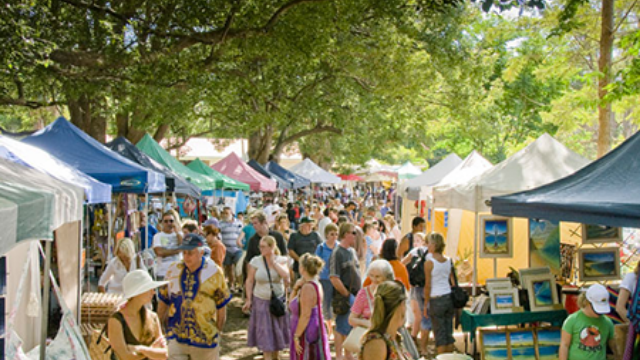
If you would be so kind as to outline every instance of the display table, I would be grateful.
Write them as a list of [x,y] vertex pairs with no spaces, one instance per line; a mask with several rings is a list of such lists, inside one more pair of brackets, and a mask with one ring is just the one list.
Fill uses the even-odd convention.
[[530,312],[526,312],[499,314],[474,314],[467,310],[463,310],[461,318],[462,331],[469,334],[470,342],[474,340],[477,327],[494,326],[498,326],[517,325],[536,322],[546,322],[550,323],[554,326],[561,326],[568,315],[566,310],[561,310]]

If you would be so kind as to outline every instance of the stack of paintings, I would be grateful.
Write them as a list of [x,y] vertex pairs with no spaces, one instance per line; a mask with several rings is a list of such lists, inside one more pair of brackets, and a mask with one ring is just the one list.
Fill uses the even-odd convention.
[[559,350],[561,339],[561,332],[560,328],[550,327],[544,328],[532,327],[531,328],[496,330],[480,330],[480,336],[481,360],[550,360],[559,358]]

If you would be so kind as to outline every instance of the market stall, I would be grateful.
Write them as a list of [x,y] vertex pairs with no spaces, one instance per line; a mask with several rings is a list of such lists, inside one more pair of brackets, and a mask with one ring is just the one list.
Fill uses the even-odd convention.
[[312,183],[327,184],[337,184],[341,182],[341,178],[325,170],[316,164],[308,158],[305,158],[302,162],[297,164],[290,168],[290,171],[310,180]]
[[270,179],[264,176],[245,163],[237,154],[231,152],[228,156],[212,165],[211,168],[238,181],[248,184],[252,191],[261,192],[274,192],[276,189],[276,181]]
[[216,185],[217,189],[227,189],[236,190],[249,191],[250,189],[249,185],[233,179],[212,169],[212,168],[208,166],[198,158],[195,159],[188,164],[187,163],[187,167],[192,170],[215,180]]
[[278,189],[283,190],[291,190],[292,188],[291,183],[272,173],[267,170],[255,160],[251,159],[246,164],[261,174],[265,177],[276,181],[277,183]]
[[284,179],[290,183],[293,189],[299,189],[310,185],[311,181],[306,178],[296,174],[284,168],[275,162],[271,161],[265,165],[265,169],[279,177]]

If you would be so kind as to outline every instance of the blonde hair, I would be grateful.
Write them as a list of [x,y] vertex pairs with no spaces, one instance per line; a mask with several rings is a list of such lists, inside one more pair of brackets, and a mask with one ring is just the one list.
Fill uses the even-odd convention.
[[444,237],[441,233],[435,232],[430,232],[427,236],[426,241],[434,243],[435,247],[435,252],[437,253],[441,253],[443,252],[445,248],[445,244]]
[[307,253],[301,256],[299,263],[301,267],[305,269],[305,270],[310,276],[315,277],[323,267],[325,263],[321,258],[315,255],[309,254],[311,253]]
[[391,319],[400,305],[405,302],[407,298],[404,285],[396,281],[386,281],[378,285],[375,293],[373,307],[373,312],[371,318],[371,325],[368,333],[375,333],[384,334],[387,330]]
[[338,226],[332,223],[330,223],[325,226],[324,233],[325,237],[331,232],[333,231],[338,232],[339,230]]
[[384,220],[388,222],[390,228],[393,229],[397,224],[397,223],[394,218],[394,217],[390,215],[386,215],[384,218]]
[[135,248],[133,242],[130,238],[122,238],[117,242],[115,247],[114,250],[114,254],[117,254],[116,255],[120,252],[131,260],[133,260],[133,259],[135,255]]
[[259,222],[265,224],[263,223],[267,223],[267,219],[265,213],[262,211],[256,211],[252,213],[250,217],[251,219],[255,219]]
[[264,241],[270,248],[274,249],[274,253],[277,255],[281,255],[281,253],[279,249],[276,245],[277,244],[275,238],[271,236],[267,235],[262,238],[261,241]]
[[356,226],[354,224],[350,223],[347,222],[340,225],[339,232],[339,238],[342,239],[349,233],[355,230]]
[[577,304],[581,310],[587,307],[590,303],[586,295],[586,291],[581,291],[578,297]]

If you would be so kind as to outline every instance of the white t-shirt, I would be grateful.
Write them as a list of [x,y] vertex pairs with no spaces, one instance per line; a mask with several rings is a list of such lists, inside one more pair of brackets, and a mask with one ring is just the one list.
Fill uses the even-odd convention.
[[637,283],[637,277],[634,271],[630,273],[626,274],[621,283],[620,288],[624,288],[630,292],[630,296],[631,298],[634,294]]
[[136,254],[131,262],[129,270],[126,269],[124,265],[118,257],[115,257],[109,262],[99,280],[99,286],[107,287],[107,293],[125,294],[122,287],[123,278],[129,273],[127,272],[139,269],[147,270],[140,260],[140,267],[137,266],[139,261]]
[[[178,247],[178,243],[176,234],[172,233],[168,234],[161,231],[154,236],[153,241],[153,248],[157,247],[171,249]],[[175,255],[166,257],[156,257],[156,267],[155,272],[157,276],[165,277],[167,271],[170,264],[175,261],[182,261],[182,254],[180,253]]]
[[332,222],[330,218],[325,216],[318,222],[318,230],[317,232],[323,241],[326,241],[325,234],[325,229],[328,224]]
[[[271,296],[270,282],[262,255],[254,257],[250,262],[250,265],[256,269],[255,278],[255,283],[253,291],[253,295],[262,300],[270,300]],[[282,279],[275,269],[270,269],[271,281],[275,294],[280,297],[284,295],[284,284]],[[287,258],[283,256],[276,256],[276,263],[287,266]]]

